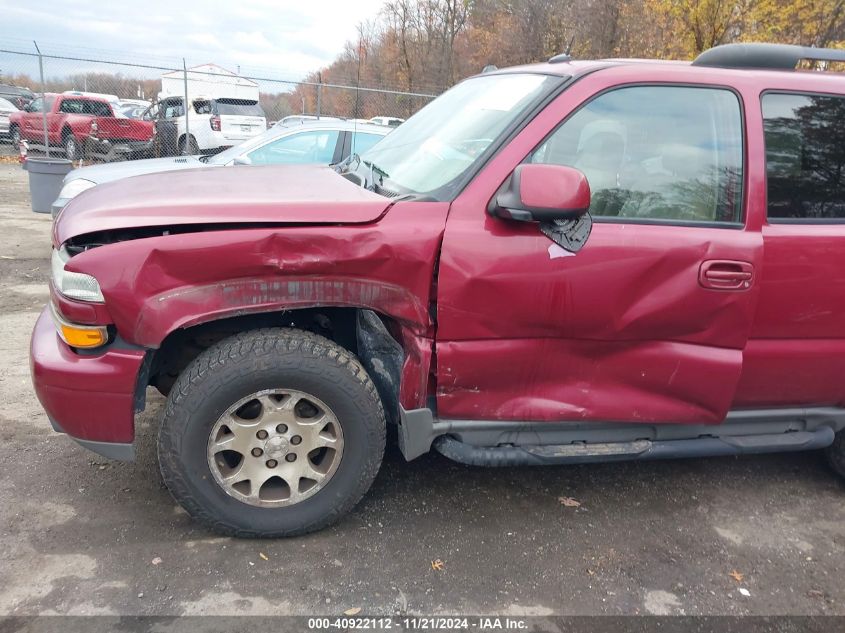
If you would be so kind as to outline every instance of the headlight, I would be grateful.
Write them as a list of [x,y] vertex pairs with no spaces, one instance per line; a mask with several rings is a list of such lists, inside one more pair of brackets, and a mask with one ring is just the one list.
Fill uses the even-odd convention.
[[65,270],[65,264],[69,258],[64,249],[54,250],[51,257],[52,280],[55,287],[60,293],[68,298],[92,302],[104,302],[104,298],[100,289],[99,284],[95,278],[89,275]]
[[62,188],[59,195],[59,198],[64,199],[70,199],[75,197],[84,191],[95,186],[95,182],[85,179],[77,178],[66,183]]

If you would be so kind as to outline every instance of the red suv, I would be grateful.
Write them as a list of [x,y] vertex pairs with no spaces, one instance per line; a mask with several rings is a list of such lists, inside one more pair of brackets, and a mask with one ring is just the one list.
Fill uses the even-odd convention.
[[258,167],[186,171],[131,178],[91,188],[72,201],[55,221],[51,301],[32,334],[31,364],[36,391],[55,428],[104,456],[132,459],[135,413],[143,409],[148,384],[169,395],[158,435],[161,472],[173,495],[193,516],[223,533],[248,536],[287,536],[321,528],[348,511],[369,488],[382,460],[387,423],[397,424],[400,447],[409,461],[433,448],[462,463],[493,466],[729,455],[825,448],[835,471],[845,475],[845,81],[834,73],[793,71],[802,60],[845,61],[845,52],[770,45],[728,45],[707,51],[691,64],[630,61],[575,62],[562,55],[544,64],[487,72],[458,84],[370,149],[339,167]]

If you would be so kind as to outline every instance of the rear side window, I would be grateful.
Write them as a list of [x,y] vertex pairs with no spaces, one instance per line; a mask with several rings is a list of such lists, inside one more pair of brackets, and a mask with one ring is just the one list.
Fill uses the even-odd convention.
[[257,101],[229,99],[219,99],[213,101],[213,113],[220,116],[231,115],[265,117],[264,113]]
[[767,171],[768,216],[771,221],[824,221],[845,219],[845,98],[831,96],[770,93],[763,96],[762,102],[766,149]]
[[532,162],[572,166],[585,173],[592,192],[591,215],[610,219],[722,223],[741,223],[743,134],[740,102],[735,94],[725,89],[672,86],[637,86],[616,89],[596,97],[568,118],[528,159]]
[[91,115],[103,117],[109,117],[113,115],[109,105],[103,102],[79,99],[63,99],[60,105],[60,113]]
[[173,118],[180,117],[184,115],[184,109],[181,100],[173,101],[164,102],[162,106],[164,113],[164,118]]
[[212,110],[211,103],[206,100],[198,100],[193,102],[193,106],[194,110],[197,114],[211,114]]
[[68,99],[64,99],[60,105],[59,111],[63,113],[70,113],[81,114],[83,111],[83,102],[80,100]]

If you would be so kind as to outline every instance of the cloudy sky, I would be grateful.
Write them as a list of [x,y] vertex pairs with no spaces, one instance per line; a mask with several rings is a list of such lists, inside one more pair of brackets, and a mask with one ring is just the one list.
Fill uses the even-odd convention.
[[239,64],[243,71],[266,72],[267,76],[295,79],[332,61],[347,41],[355,38],[357,25],[376,16],[385,0],[102,0],[39,0],[35,2],[0,0],[0,49],[31,50],[31,40],[37,40],[42,50],[52,53],[86,53],[101,59],[100,52],[120,53],[109,57],[120,60],[167,64],[186,56],[189,65],[213,61],[234,71]]

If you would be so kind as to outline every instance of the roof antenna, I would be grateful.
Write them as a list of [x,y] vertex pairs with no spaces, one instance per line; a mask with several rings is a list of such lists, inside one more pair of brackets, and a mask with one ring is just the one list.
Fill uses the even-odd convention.
[[575,37],[574,33],[570,40],[565,52],[556,55],[552,57],[548,60],[548,63],[565,63],[571,61],[571,52]]

